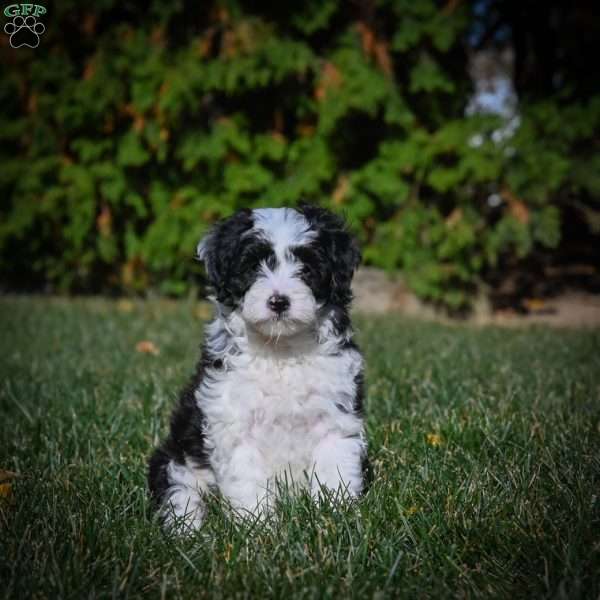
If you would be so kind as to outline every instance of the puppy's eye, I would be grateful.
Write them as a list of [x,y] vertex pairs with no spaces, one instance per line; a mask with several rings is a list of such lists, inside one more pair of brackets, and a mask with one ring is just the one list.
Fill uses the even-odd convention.
[[305,268],[310,269],[316,269],[323,262],[318,252],[314,249],[308,246],[299,246],[292,249],[292,253],[294,257],[302,263]]
[[243,252],[240,261],[240,267],[244,270],[254,270],[258,268],[261,263],[265,262],[269,268],[275,268],[276,264],[276,257],[271,247],[267,245],[257,245],[249,248]]

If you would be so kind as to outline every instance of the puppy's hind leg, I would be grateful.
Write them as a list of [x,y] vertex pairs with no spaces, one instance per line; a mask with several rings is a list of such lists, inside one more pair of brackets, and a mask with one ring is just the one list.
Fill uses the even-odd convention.
[[205,514],[205,504],[203,496],[215,485],[215,477],[211,469],[207,467],[196,467],[190,459],[185,457],[184,462],[179,462],[162,449],[158,449],[151,458],[149,466],[149,485],[152,497],[158,506],[159,513],[166,528],[182,533],[190,533],[200,528]]

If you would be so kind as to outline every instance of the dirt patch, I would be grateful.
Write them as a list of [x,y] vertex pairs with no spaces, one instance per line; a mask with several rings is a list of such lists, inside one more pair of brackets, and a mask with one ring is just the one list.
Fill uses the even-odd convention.
[[[600,295],[576,291],[566,291],[556,296],[547,298],[526,298],[515,308],[494,311],[485,296],[475,300],[472,313],[466,320],[475,324],[491,324],[507,326],[520,326],[532,324],[543,324],[559,327],[600,327]],[[381,270],[369,267],[362,267],[356,274],[353,284],[355,298],[354,309],[358,312],[369,314],[396,313],[418,318],[451,321],[445,314],[418,299],[408,288],[400,275],[391,275]]]
[[525,314],[509,310],[497,311],[489,316],[489,322],[502,325],[514,325],[536,323],[541,323],[561,327],[600,327],[600,295],[571,291],[567,291],[555,297],[544,299],[527,299],[523,302],[527,310]]

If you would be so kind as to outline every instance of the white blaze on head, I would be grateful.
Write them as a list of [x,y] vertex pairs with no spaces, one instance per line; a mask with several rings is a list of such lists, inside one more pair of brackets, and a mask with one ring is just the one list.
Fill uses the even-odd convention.
[[[271,270],[265,263],[261,267],[258,278],[245,295],[242,307],[242,317],[263,335],[273,337],[292,335],[313,325],[316,319],[317,305],[313,293],[300,277],[300,264],[288,250],[296,246],[305,245],[313,241],[316,235],[303,215],[293,209],[285,208],[270,208],[253,210],[254,224],[253,233],[257,233],[272,246],[277,259],[277,266]],[[275,295],[283,295],[289,299],[289,308],[282,315],[277,315],[269,308],[268,301]]]
[[271,243],[280,262],[285,262],[285,251],[288,247],[309,244],[315,237],[316,233],[310,230],[310,226],[303,215],[293,209],[287,208],[266,208],[253,210],[254,224],[254,230],[259,232]]

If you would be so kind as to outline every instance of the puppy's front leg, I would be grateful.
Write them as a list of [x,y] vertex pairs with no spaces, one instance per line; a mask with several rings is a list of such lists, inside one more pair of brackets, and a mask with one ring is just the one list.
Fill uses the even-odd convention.
[[233,508],[243,516],[244,512],[258,514],[268,508],[268,475],[261,452],[255,447],[249,444],[240,444],[232,451],[230,459],[223,473],[220,483],[221,491]]
[[362,459],[365,449],[365,443],[359,436],[347,437],[336,434],[328,434],[316,447],[313,454],[314,464],[314,469],[311,481],[311,494],[317,498],[323,486],[333,491],[343,490],[352,496],[357,496],[361,493],[363,486]]

